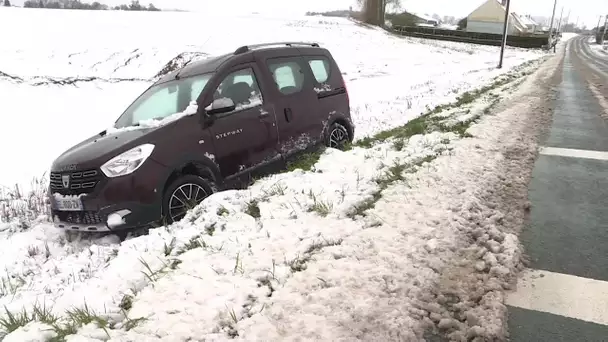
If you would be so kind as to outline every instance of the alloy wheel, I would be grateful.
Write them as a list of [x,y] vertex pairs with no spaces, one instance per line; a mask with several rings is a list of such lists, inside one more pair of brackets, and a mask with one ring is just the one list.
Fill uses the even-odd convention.
[[329,143],[329,147],[334,148],[338,148],[343,147],[348,139],[348,133],[344,127],[342,126],[338,126],[334,127],[330,134]]
[[202,200],[208,196],[207,192],[201,185],[190,183],[179,186],[172,194],[169,201],[169,215],[172,222],[178,221],[186,215],[187,211],[193,208],[197,205],[202,202]]

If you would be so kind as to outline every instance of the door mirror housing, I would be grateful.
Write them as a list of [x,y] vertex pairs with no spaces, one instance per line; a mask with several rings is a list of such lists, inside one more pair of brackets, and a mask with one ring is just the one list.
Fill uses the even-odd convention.
[[209,106],[204,109],[208,115],[214,115],[226,113],[233,111],[237,108],[233,100],[229,98],[220,98],[214,100]]

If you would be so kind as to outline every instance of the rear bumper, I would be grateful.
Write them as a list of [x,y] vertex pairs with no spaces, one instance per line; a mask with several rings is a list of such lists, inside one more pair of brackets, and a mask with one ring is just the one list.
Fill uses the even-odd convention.
[[114,178],[105,178],[93,192],[89,194],[80,195],[83,211],[60,211],[55,204],[55,195],[50,194],[51,202],[51,213],[55,227],[67,230],[93,232],[108,232],[145,227],[157,222],[162,218],[162,203],[163,179],[165,174],[165,167],[150,159],[133,174]]

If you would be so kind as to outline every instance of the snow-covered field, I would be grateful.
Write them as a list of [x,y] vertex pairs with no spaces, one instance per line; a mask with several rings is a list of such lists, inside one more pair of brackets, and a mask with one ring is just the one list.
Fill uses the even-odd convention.
[[[345,19],[318,17],[301,17],[285,18],[259,15],[224,17],[202,13],[148,13],[57,11],[31,9],[3,8],[0,12],[0,30],[3,34],[0,46],[0,71],[15,78],[0,75],[0,112],[5,113],[0,130],[0,146],[11,146],[22,140],[15,148],[4,149],[3,160],[11,160],[11,166],[0,168],[0,184],[10,186],[17,182],[28,184],[33,177],[40,177],[56,156],[77,142],[99,132],[110,125],[134,98],[150,84],[150,80],[168,62],[179,54],[185,52],[216,54],[229,52],[244,44],[278,41],[319,41],[334,54],[347,80],[358,137],[407,122],[429,106],[454,99],[458,94],[479,86],[512,67],[540,56],[541,52],[507,49],[505,69],[497,71],[498,48],[395,37],[378,30],[367,29]],[[83,81],[68,85],[53,84],[64,79]]]
[[590,47],[592,51],[599,55],[605,58],[608,54],[608,41],[605,41],[603,45],[597,44],[595,37],[591,37],[588,42]]
[[[500,286],[520,262],[516,236],[502,229],[506,211],[515,209],[486,202],[494,184],[509,181],[503,169],[505,145],[511,144],[531,155],[536,146],[518,136],[524,120],[516,115],[489,117],[498,98],[510,95],[522,75],[512,67],[543,56],[541,52],[507,49],[505,69],[495,70],[498,48],[400,38],[341,19],[246,16],[217,19],[198,13],[132,13],[49,11],[9,9],[0,11],[0,32],[16,32],[0,45],[0,112],[11,114],[0,128],[0,138],[9,167],[0,168],[0,179],[7,184],[40,175],[58,153],[77,141],[106,128],[167,62],[182,52],[223,53],[248,42],[296,40],[319,41],[333,52],[346,77],[359,139],[406,123],[431,107],[452,101],[465,92],[489,83],[498,75],[511,71],[512,75],[499,78],[502,86],[483,94],[477,101],[439,113],[444,128],[479,116],[487,118],[470,130],[471,138],[454,128],[414,135],[407,139],[390,139],[348,151],[327,150],[311,171],[298,170],[262,179],[246,190],[216,193],[193,210],[182,222],[150,231],[149,235],[120,242],[113,237],[74,240],[40,220],[26,231],[13,224],[0,224],[0,306],[15,314],[15,329],[3,341],[36,341],[67,337],[65,341],[221,341],[231,339],[247,341],[312,340],[416,340],[433,324],[448,332],[495,336],[499,317],[492,289],[481,294],[480,307],[465,301],[460,307],[467,323],[455,319],[444,307],[454,300],[434,292],[443,279],[445,269],[464,249],[480,255],[475,265],[478,272]],[[77,82],[67,85],[54,84],[65,79]],[[470,236],[475,236],[477,243],[471,248]]]

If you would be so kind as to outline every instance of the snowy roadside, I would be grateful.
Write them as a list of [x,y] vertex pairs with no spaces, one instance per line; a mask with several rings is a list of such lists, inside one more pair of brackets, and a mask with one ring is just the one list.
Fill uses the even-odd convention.
[[[290,340],[295,338],[333,340],[417,340],[431,323],[456,331],[464,330],[443,307],[454,298],[432,297],[448,266],[460,248],[469,244],[469,234],[479,234],[487,245],[479,270],[485,275],[512,271],[518,263],[517,239],[495,227],[478,226],[479,233],[467,222],[502,221],[505,208],[488,208],[482,196],[497,176],[509,179],[510,174],[503,174],[504,148],[514,144],[532,154],[533,145],[520,146],[519,135],[526,118],[515,115],[492,116],[500,98],[508,95],[539,62],[533,62],[497,79],[494,85],[459,97],[458,106],[439,106],[428,115],[403,126],[363,140],[349,151],[326,150],[315,164],[315,156],[300,163],[303,168],[314,164],[311,171],[297,170],[262,179],[246,190],[221,192],[210,197],[178,224],[153,230],[146,236],[131,239],[119,244],[111,238],[89,241],[66,241],[66,235],[43,223],[23,233],[4,230],[0,245],[3,255],[0,266],[7,271],[1,282],[0,304],[16,315],[4,341],[24,341],[67,336],[66,341],[102,340],[127,341],[186,340],[193,337],[209,340]],[[480,123],[467,130],[477,118],[485,116]]]

